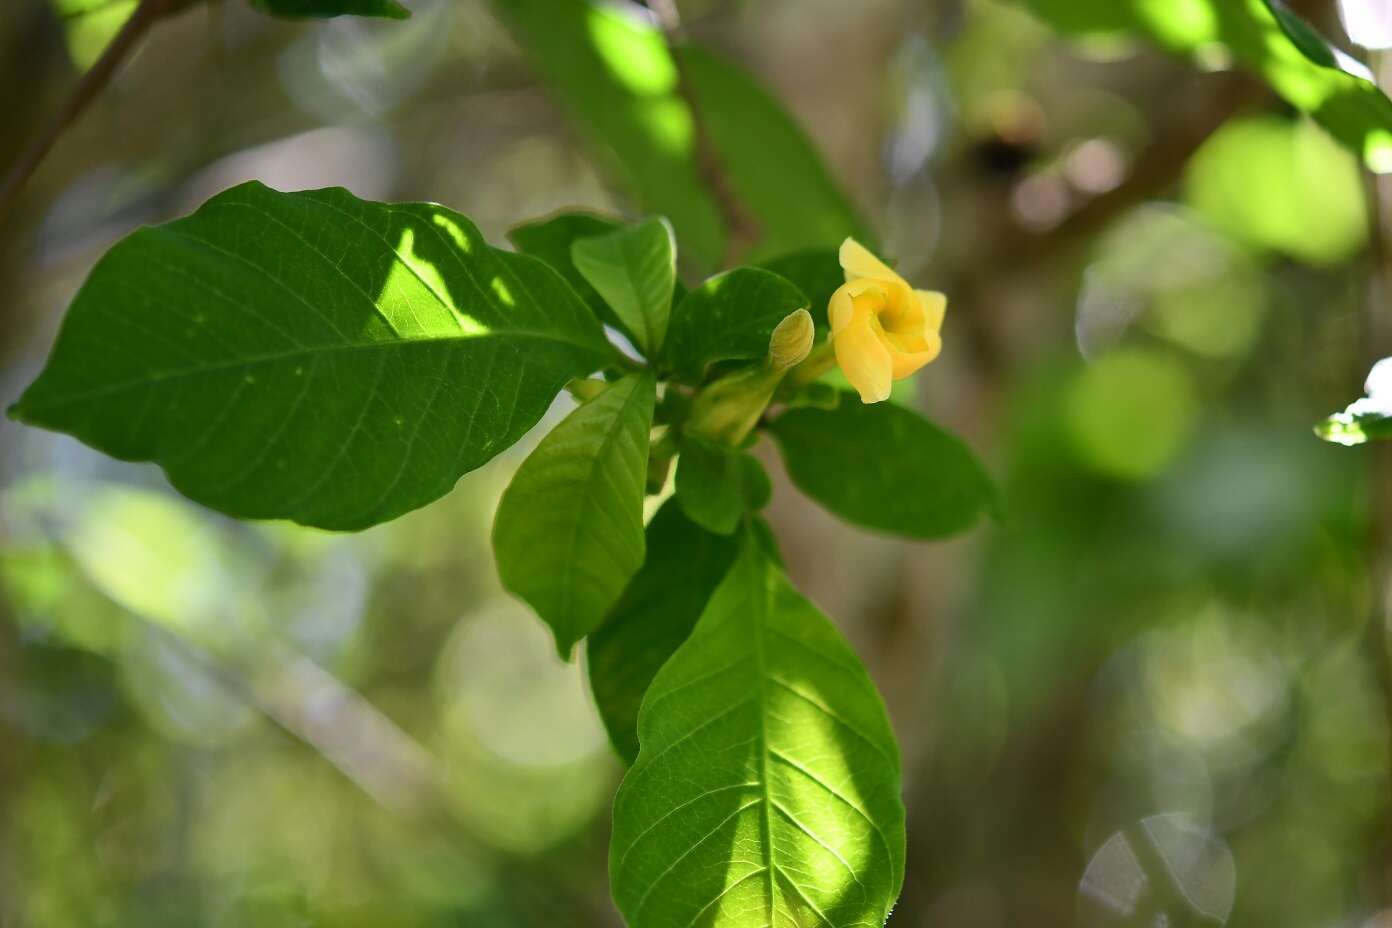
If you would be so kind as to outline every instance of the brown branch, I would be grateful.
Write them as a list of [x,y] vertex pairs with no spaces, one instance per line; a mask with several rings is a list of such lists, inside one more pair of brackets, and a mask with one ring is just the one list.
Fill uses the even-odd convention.
[[722,260],[722,267],[732,267],[761,238],[762,230],[759,221],[747,208],[734,189],[723,161],[712,140],[701,114],[701,108],[689,80],[679,47],[684,40],[684,29],[674,0],[648,0],[647,5],[656,17],[668,41],[677,74],[677,92],[689,108],[693,118],[696,166],[699,176],[710,192],[721,215],[728,235]]
[[19,192],[67,128],[72,125],[107,85],[121,65],[155,23],[189,6],[195,0],[142,0],[96,62],[84,75],[64,105],[54,116],[43,131],[20,155],[0,183],[0,216],[5,215],[12,206]]

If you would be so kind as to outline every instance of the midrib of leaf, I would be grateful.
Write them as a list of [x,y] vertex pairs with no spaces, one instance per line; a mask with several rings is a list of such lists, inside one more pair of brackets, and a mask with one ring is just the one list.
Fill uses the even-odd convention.
[[766,578],[761,575],[757,600],[757,620],[754,624],[754,652],[758,681],[761,800],[761,829],[764,846],[765,870],[768,892],[769,925],[773,926],[777,919],[776,911],[776,867],[771,824],[772,797],[769,786],[769,747],[767,733],[767,685],[768,673],[765,653],[764,628],[767,622],[768,594]]
[[68,394],[59,399],[40,403],[29,401],[25,405],[35,408],[52,408],[167,381],[297,359],[309,360],[320,356],[358,351],[389,350],[425,345],[480,340],[495,337],[528,338],[565,344],[599,353],[597,346],[586,342],[530,330],[490,329],[479,333],[403,338],[393,341],[362,343],[333,343],[320,346],[305,346],[285,352],[247,357],[177,370],[162,372],[139,378],[107,384],[87,390]]
[[[635,377],[621,406],[615,413],[600,445],[590,460],[589,469],[583,482],[585,492],[582,505],[577,511],[566,549],[567,562],[576,563],[575,553],[581,527],[589,521],[587,515],[594,506],[594,494],[591,489],[596,474],[600,469],[599,465],[618,435],[624,431],[623,424],[630,405],[638,394],[639,388],[646,385],[644,378]],[[564,614],[569,614],[573,592],[573,578],[576,571],[568,570],[562,572],[562,599]]]

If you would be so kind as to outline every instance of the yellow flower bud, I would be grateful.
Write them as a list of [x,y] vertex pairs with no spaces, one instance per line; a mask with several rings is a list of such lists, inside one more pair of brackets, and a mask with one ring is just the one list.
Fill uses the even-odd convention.
[[946,296],[933,291],[917,290],[853,239],[845,239],[838,255],[847,282],[833,293],[828,308],[832,342],[839,367],[865,403],[881,402],[889,397],[892,381],[907,377],[936,358],[941,348],[940,330],[946,307]]

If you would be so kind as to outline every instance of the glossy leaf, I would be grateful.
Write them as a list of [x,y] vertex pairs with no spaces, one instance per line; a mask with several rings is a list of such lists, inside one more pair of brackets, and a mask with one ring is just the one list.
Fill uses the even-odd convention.
[[683,438],[675,478],[675,496],[680,506],[690,519],[709,531],[725,535],[733,533],[746,513],[759,510],[768,503],[771,493],[771,483],[761,464],[747,452],[688,435]]
[[410,17],[410,11],[395,0],[250,0],[253,6],[272,15],[295,18],[328,18],[343,15],[404,19]]
[[734,193],[759,221],[760,237],[757,246],[746,258],[755,261],[767,256],[819,246],[836,248],[848,235],[868,244],[875,238],[829,172],[815,148],[781,103],[741,67],[697,45],[685,45],[676,52],[701,118],[703,127],[729,178]]
[[615,751],[630,765],[638,755],[637,720],[642,699],[656,673],[689,635],[709,599],[731,565],[737,549],[736,539],[707,532],[685,516],[676,500],[668,500],[653,517],[646,528],[646,559],[601,627],[587,638],[587,663],[591,690]]
[[649,374],[633,374],[617,382],[595,398],[577,408],[549,433],[523,463],[500,500],[494,524],[493,545],[503,586],[530,604],[554,633],[559,654],[568,659],[575,643],[598,626],[643,562],[645,548],[642,515],[648,455],[648,442],[655,400],[655,383]]
[[1311,26],[1275,0],[1194,0],[1184,3],[1157,4],[1148,0],[1022,0],[1038,14],[1065,32],[1089,35],[1132,35],[1144,38],[1172,52],[1187,54],[1224,46],[1235,59],[1258,73],[1291,105],[1312,115],[1328,132],[1361,157],[1370,169],[1379,172],[1392,171],[1392,101],[1375,85],[1367,68],[1346,54],[1334,50]]
[[718,361],[760,359],[768,353],[771,332],[788,314],[807,306],[807,299],[797,287],[773,272],[746,266],[714,276],[689,293],[675,309],[668,329],[666,361],[680,378],[690,381],[700,381],[709,365]]
[[195,500],[238,517],[286,519],[330,529],[362,529],[436,499],[531,428],[567,380],[602,367],[611,355],[600,326],[565,283],[539,261],[490,248],[467,218],[434,204],[389,205],[359,200],[340,188],[287,194],[251,182],[223,192],[186,219],[137,231],[113,247],[97,264],[69,310],[46,368],[11,411],[22,422],[66,432],[115,457],[161,464],[176,487]]
[[676,280],[675,251],[671,228],[666,220],[658,216],[602,235],[578,240],[572,246],[572,262],[579,272],[610,306],[627,331],[635,334],[637,347],[651,358],[661,349],[667,330]]
[[657,674],[643,702],[638,721],[640,753],[616,795],[609,871],[614,898],[631,928],[695,925],[746,926],[878,926],[884,922],[903,882],[905,836],[898,751],[880,698],[860,662],[826,618],[795,591],[750,531],[742,536],[739,555],[689,637]]
[[792,408],[774,420],[768,428],[779,444],[791,479],[804,492],[832,512],[852,522],[873,529],[922,539],[946,537],[967,529],[995,504],[991,480],[967,445],[913,411],[893,403],[864,404],[853,394],[844,394],[835,409]]

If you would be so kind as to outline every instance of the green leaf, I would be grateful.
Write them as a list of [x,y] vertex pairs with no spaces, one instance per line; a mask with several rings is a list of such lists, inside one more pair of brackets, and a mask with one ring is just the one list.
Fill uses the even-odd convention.
[[844,271],[840,268],[838,248],[814,248],[786,254],[765,262],[759,266],[785,278],[799,288],[809,301],[809,308],[816,326],[819,341],[829,332],[828,306],[833,293],[846,282]]
[[874,236],[828,171],[817,151],[781,103],[743,69],[697,45],[686,45],[678,49],[679,60],[706,133],[736,196],[758,219],[761,239],[748,258],[758,262],[762,257],[819,246],[835,248],[849,235],[870,246]]
[[1392,358],[1384,358],[1374,364],[1365,382],[1365,396],[1355,401],[1342,411],[1331,415],[1315,426],[1315,434],[1325,441],[1350,446],[1363,444],[1371,440],[1392,438]]
[[645,545],[642,514],[650,432],[655,401],[655,382],[649,374],[632,374],[613,384],[596,398],[577,408],[548,434],[522,464],[499,502],[493,533],[493,545],[503,586],[530,604],[553,631],[560,655],[568,660],[575,643],[598,626],[644,560]]
[[754,257],[816,245],[835,246],[848,234],[869,242],[865,226],[829,174],[813,147],[781,105],[747,73],[699,48],[685,47],[679,53],[686,84],[659,28],[620,5],[576,0],[494,0],[493,7],[527,53],[546,85],[596,147],[607,154],[623,180],[648,211],[669,216],[686,259],[705,272],[717,268],[723,260],[728,235],[717,200],[703,177],[694,115],[686,90],[699,106],[705,135],[737,197],[757,221],[760,233]]
[[1188,0],[1182,3],[1156,3],[1151,0],[1022,0],[1028,6],[1062,31],[1086,35],[1139,36],[1175,53],[1190,54],[1224,46],[1234,58],[1264,77],[1273,89],[1293,106],[1310,114],[1332,135],[1361,157],[1373,172],[1392,172],[1392,101],[1376,86],[1366,68],[1348,56],[1337,52],[1307,23],[1274,0]]
[[589,283],[572,261],[572,244],[580,239],[606,234],[622,227],[622,220],[583,212],[564,212],[548,218],[522,224],[508,231],[508,238],[520,253],[535,257],[547,263],[571,285],[599,319],[619,330],[636,344],[636,336],[627,330],[605,300]]
[[903,882],[905,836],[898,751],[881,700],[860,662],[825,617],[794,590],[751,533],[744,533],[736,561],[712,597],[692,634],[658,673],[644,698],[638,721],[640,753],[616,795],[609,871],[614,898],[631,928],[695,925],[748,926],[878,926],[884,922]]
[[702,527],[717,534],[728,535],[733,533],[746,513],[759,510],[767,504],[771,495],[771,483],[761,464],[746,452],[705,440],[693,435],[683,436],[675,479],[675,498],[688,517]]
[[578,240],[572,246],[572,261],[580,273],[607,302],[628,332],[635,333],[637,347],[648,357],[655,357],[666,337],[676,280],[675,249],[671,227],[665,219],[656,217],[599,236]]
[[388,205],[359,200],[341,188],[285,194],[252,182],[219,194],[188,218],[134,232],[101,258],[72,304],[46,368],[10,413],[22,421],[71,434],[114,457],[159,463],[178,489],[198,502],[242,518],[282,518],[329,529],[362,529],[432,501],[532,428],[567,380],[601,368],[612,355],[599,325],[561,278],[537,260],[493,249],[465,217],[433,204]]
[[807,306],[807,299],[796,286],[773,272],[745,266],[714,276],[686,295],[673,312],[667,335],[666,361],[687,382],[699,382],[710,364],[718,361],[759,359],[766,356],[772,331],[788,314]]
[[410,10],[394,0],[251,0],[252,5],[261,11],[277,16],[295,18],[328,18],[343,15],[404,19],[410,16]]
[[995,504],[993,485],[975,455],[959,439],[910,410],[893,403],[863,404],[852,394],[844,394],[835,409],[799,408],[788,410],[767,427],[779,443],[791,479],[805,493],[834,513],[861,526],[921,539],[945,537],[967,529]]
[[92,66],[135,11],[139,0],[50,0],[50,4],[62,22],[69,56],[77,70],[84,71]]
[[600,628],[591,634],[586,643],[589,680],[598,710],[618,754],[630,765],[638,755],[637,719],[642,699],[658,670],[689,635],[711,595],[725,575],[737,552],[736,539],[710,533],[688,519],[675,500],[668,500],[653,517],[646,530],[646,560]]
[[1239,242],[1282,253],[1313,265],[1332,265],[1348,261],[1366,246],[1368,225],[1365,185],[1357,160],[1307,119],[1257,116],[1229,120],[1201,145],[1189,161],[1185,177],[1185,200],[1207,221]]
[[662,35],[651,23],[617,6],[605,6],[577,0],[494,0],[492,7],[527,53],[537,73],[597,150],[604,152],[620,177],[648,210],[670,218],[684,252],[705,268],[715,268],[721,259],[726,238],[717,204],[702,181],[694,146],[694,125],[689,107],[679,94],[677,70]]

